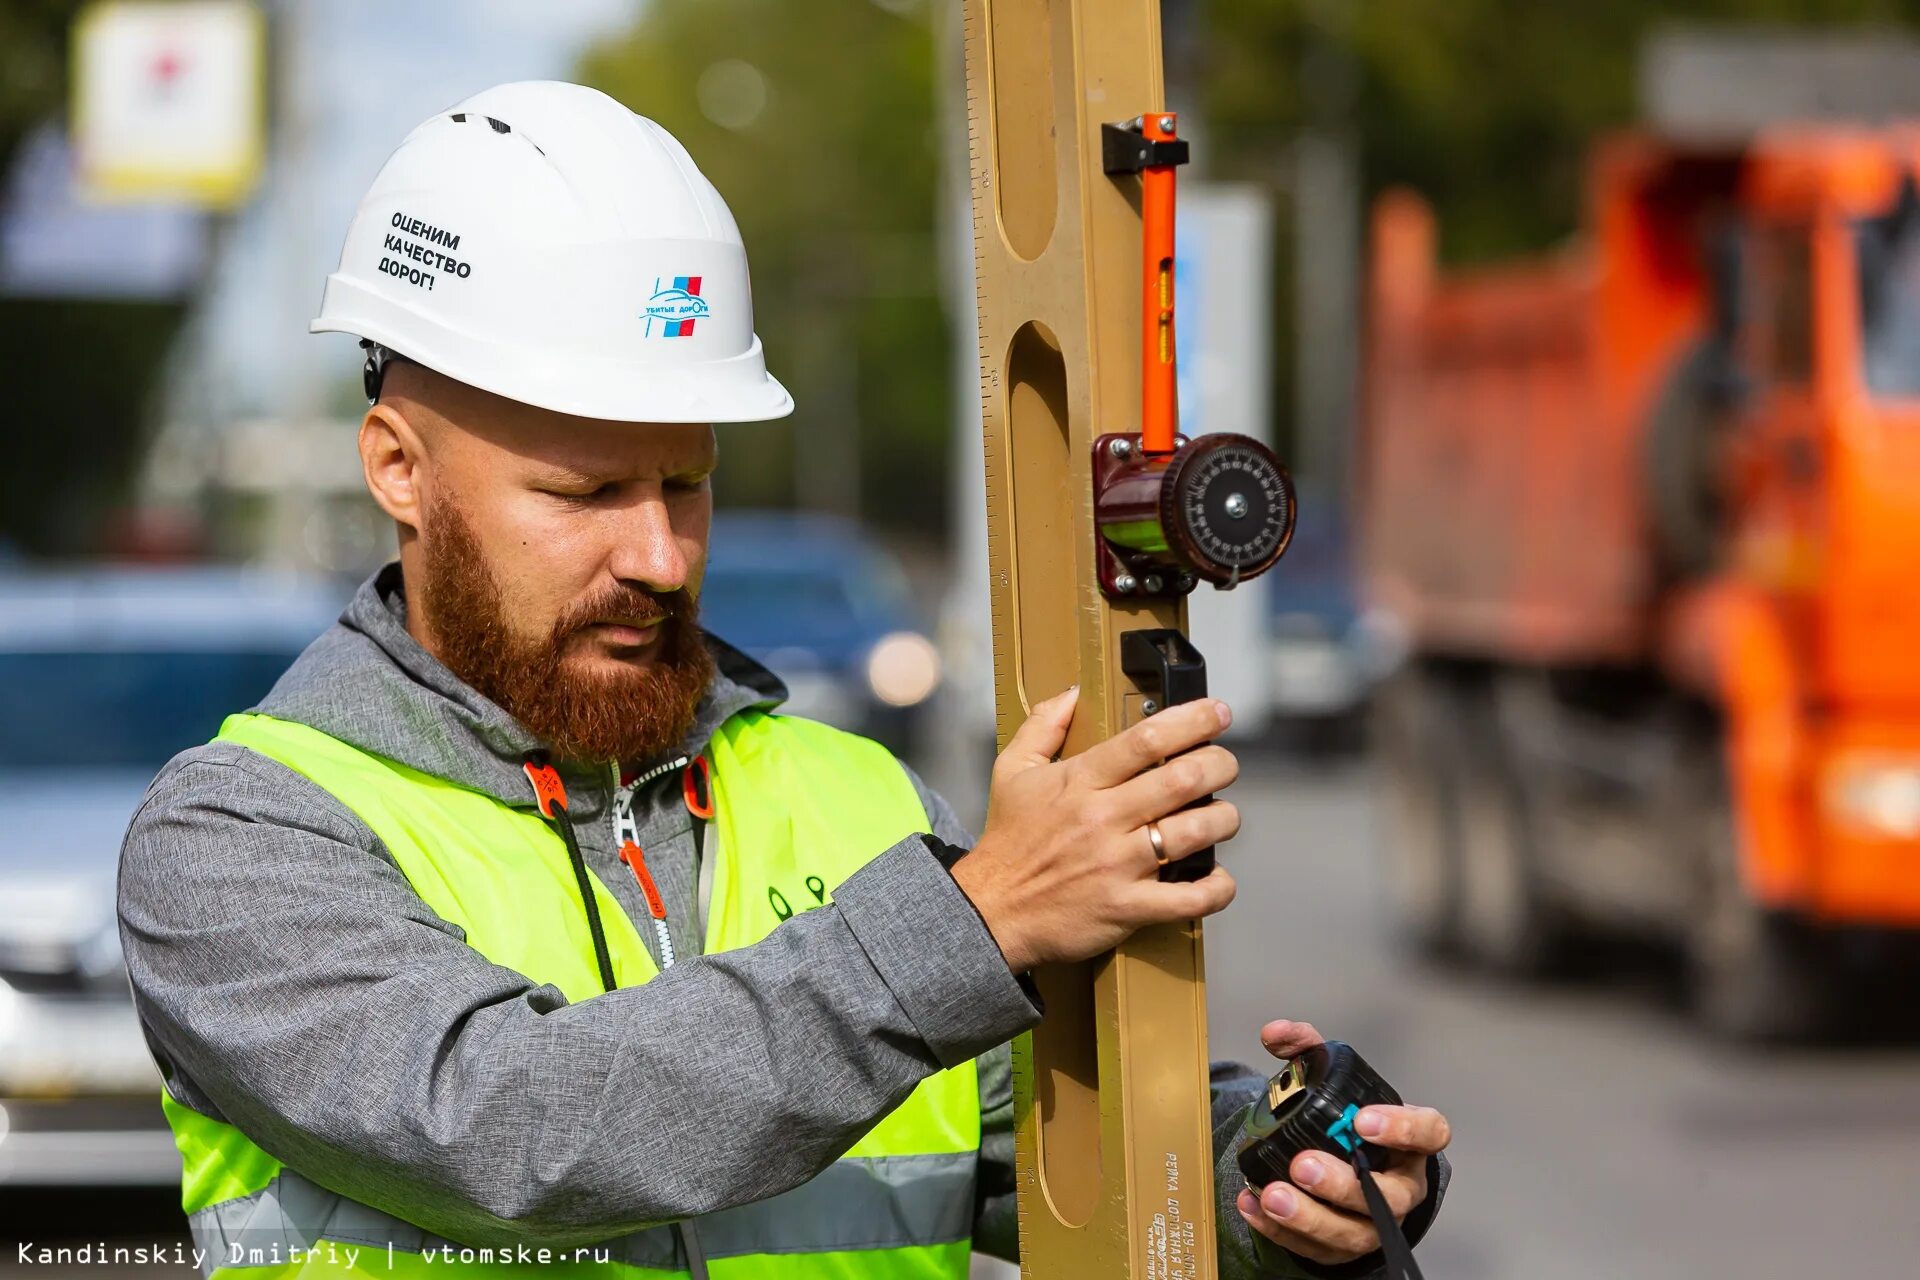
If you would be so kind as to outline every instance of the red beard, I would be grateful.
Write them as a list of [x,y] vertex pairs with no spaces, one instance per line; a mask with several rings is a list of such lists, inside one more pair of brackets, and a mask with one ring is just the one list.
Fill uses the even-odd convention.
[[[509,713],[561,760],[642,763],[682,745],[715,671],[698,625],[696,600],[685,589],[661,595],[624,584],[565,612],[544,641],[518,641],[506,623],[504,601],[469,522],[451,503],[439,503],[422,528],[425,580],[418,585],[420,606],[441,650],[437,656],[455,675]],[[610,615],[643,622],[664,617],[661,651],[645,665],[605,664],[589,673],[568,661],[567,647],[579,631]]]

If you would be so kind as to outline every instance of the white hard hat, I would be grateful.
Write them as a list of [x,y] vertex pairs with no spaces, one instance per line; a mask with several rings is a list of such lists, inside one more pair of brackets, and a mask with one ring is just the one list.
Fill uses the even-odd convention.
[[488,89],[418,125],[386,162],[357,210],[311,332],[348,332],[458,380],[517,401],[579,416],[628,421],[713,422],[769,420],[790,414],[793,399],[767,371],[753,326],[746,254],[737,226],[722,198],[667,131],[596,90],[563,82],[521,82]]

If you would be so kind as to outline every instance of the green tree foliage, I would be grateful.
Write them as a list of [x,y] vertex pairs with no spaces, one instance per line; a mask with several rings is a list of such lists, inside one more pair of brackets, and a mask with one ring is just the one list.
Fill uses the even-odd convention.
[[1358,143],[1368,191],[1390,184],[1409,184],[1436,204],[1446,256],[1458,260],[1488,259],[1549,245],[1575,227],[1585,149],[1596,132],[1633,123],[1637,114],[1636,58],[1642,39],[1663,25],[1768,25],[1819,31],[1912,23],[1920,14],[1915,0],[1424,0],[1210,0],[1205,100],[1220,170],[1269,180],[1288,137],[1305,125],[1350,129]]
[[936,146],[934,34],[927,0],[653,0],[632,31],[589,52],[580,76],[666,128],[683,142],[728,201],[740,226],[752,263],[756,325],[773,370],[795,394],[798,411],[787,423],[726,427],[720,497],[734,503],[822,502],[822,495],[792,495],[793,448],[813,448],[855,420],[861,443],[861,510],[871,518],[901,527],[927,526],[945,495],[937,477],[948,426],[948,337],[935,288],[934,209],[939,163]]
[[67,31],[72,18],[82,7],[82,0],[11,0],[0,7],[0,172],[4,171],[24,133],[62,106],[67,86]]

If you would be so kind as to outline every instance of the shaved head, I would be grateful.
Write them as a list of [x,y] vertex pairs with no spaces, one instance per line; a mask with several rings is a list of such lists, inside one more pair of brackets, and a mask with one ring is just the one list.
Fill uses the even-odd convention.
[[510,401],[458,381],[404,358],[390,360],[382,373],[380,403],[395,406],[424,437],[443,434],[453,423],[464,423],[469,430],[478,429],[487,422],[510,416],[518,407]]

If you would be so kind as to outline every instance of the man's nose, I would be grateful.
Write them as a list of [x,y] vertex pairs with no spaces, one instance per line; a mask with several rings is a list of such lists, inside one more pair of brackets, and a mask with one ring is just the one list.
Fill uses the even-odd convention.
[[657,592],[672,592],[686,585],[690,567],[674,532],[663,497],[656,492],[645,496],[612,514],[611,543],[609,550],[609,568],[615,577],[624,581],[641,584]]

